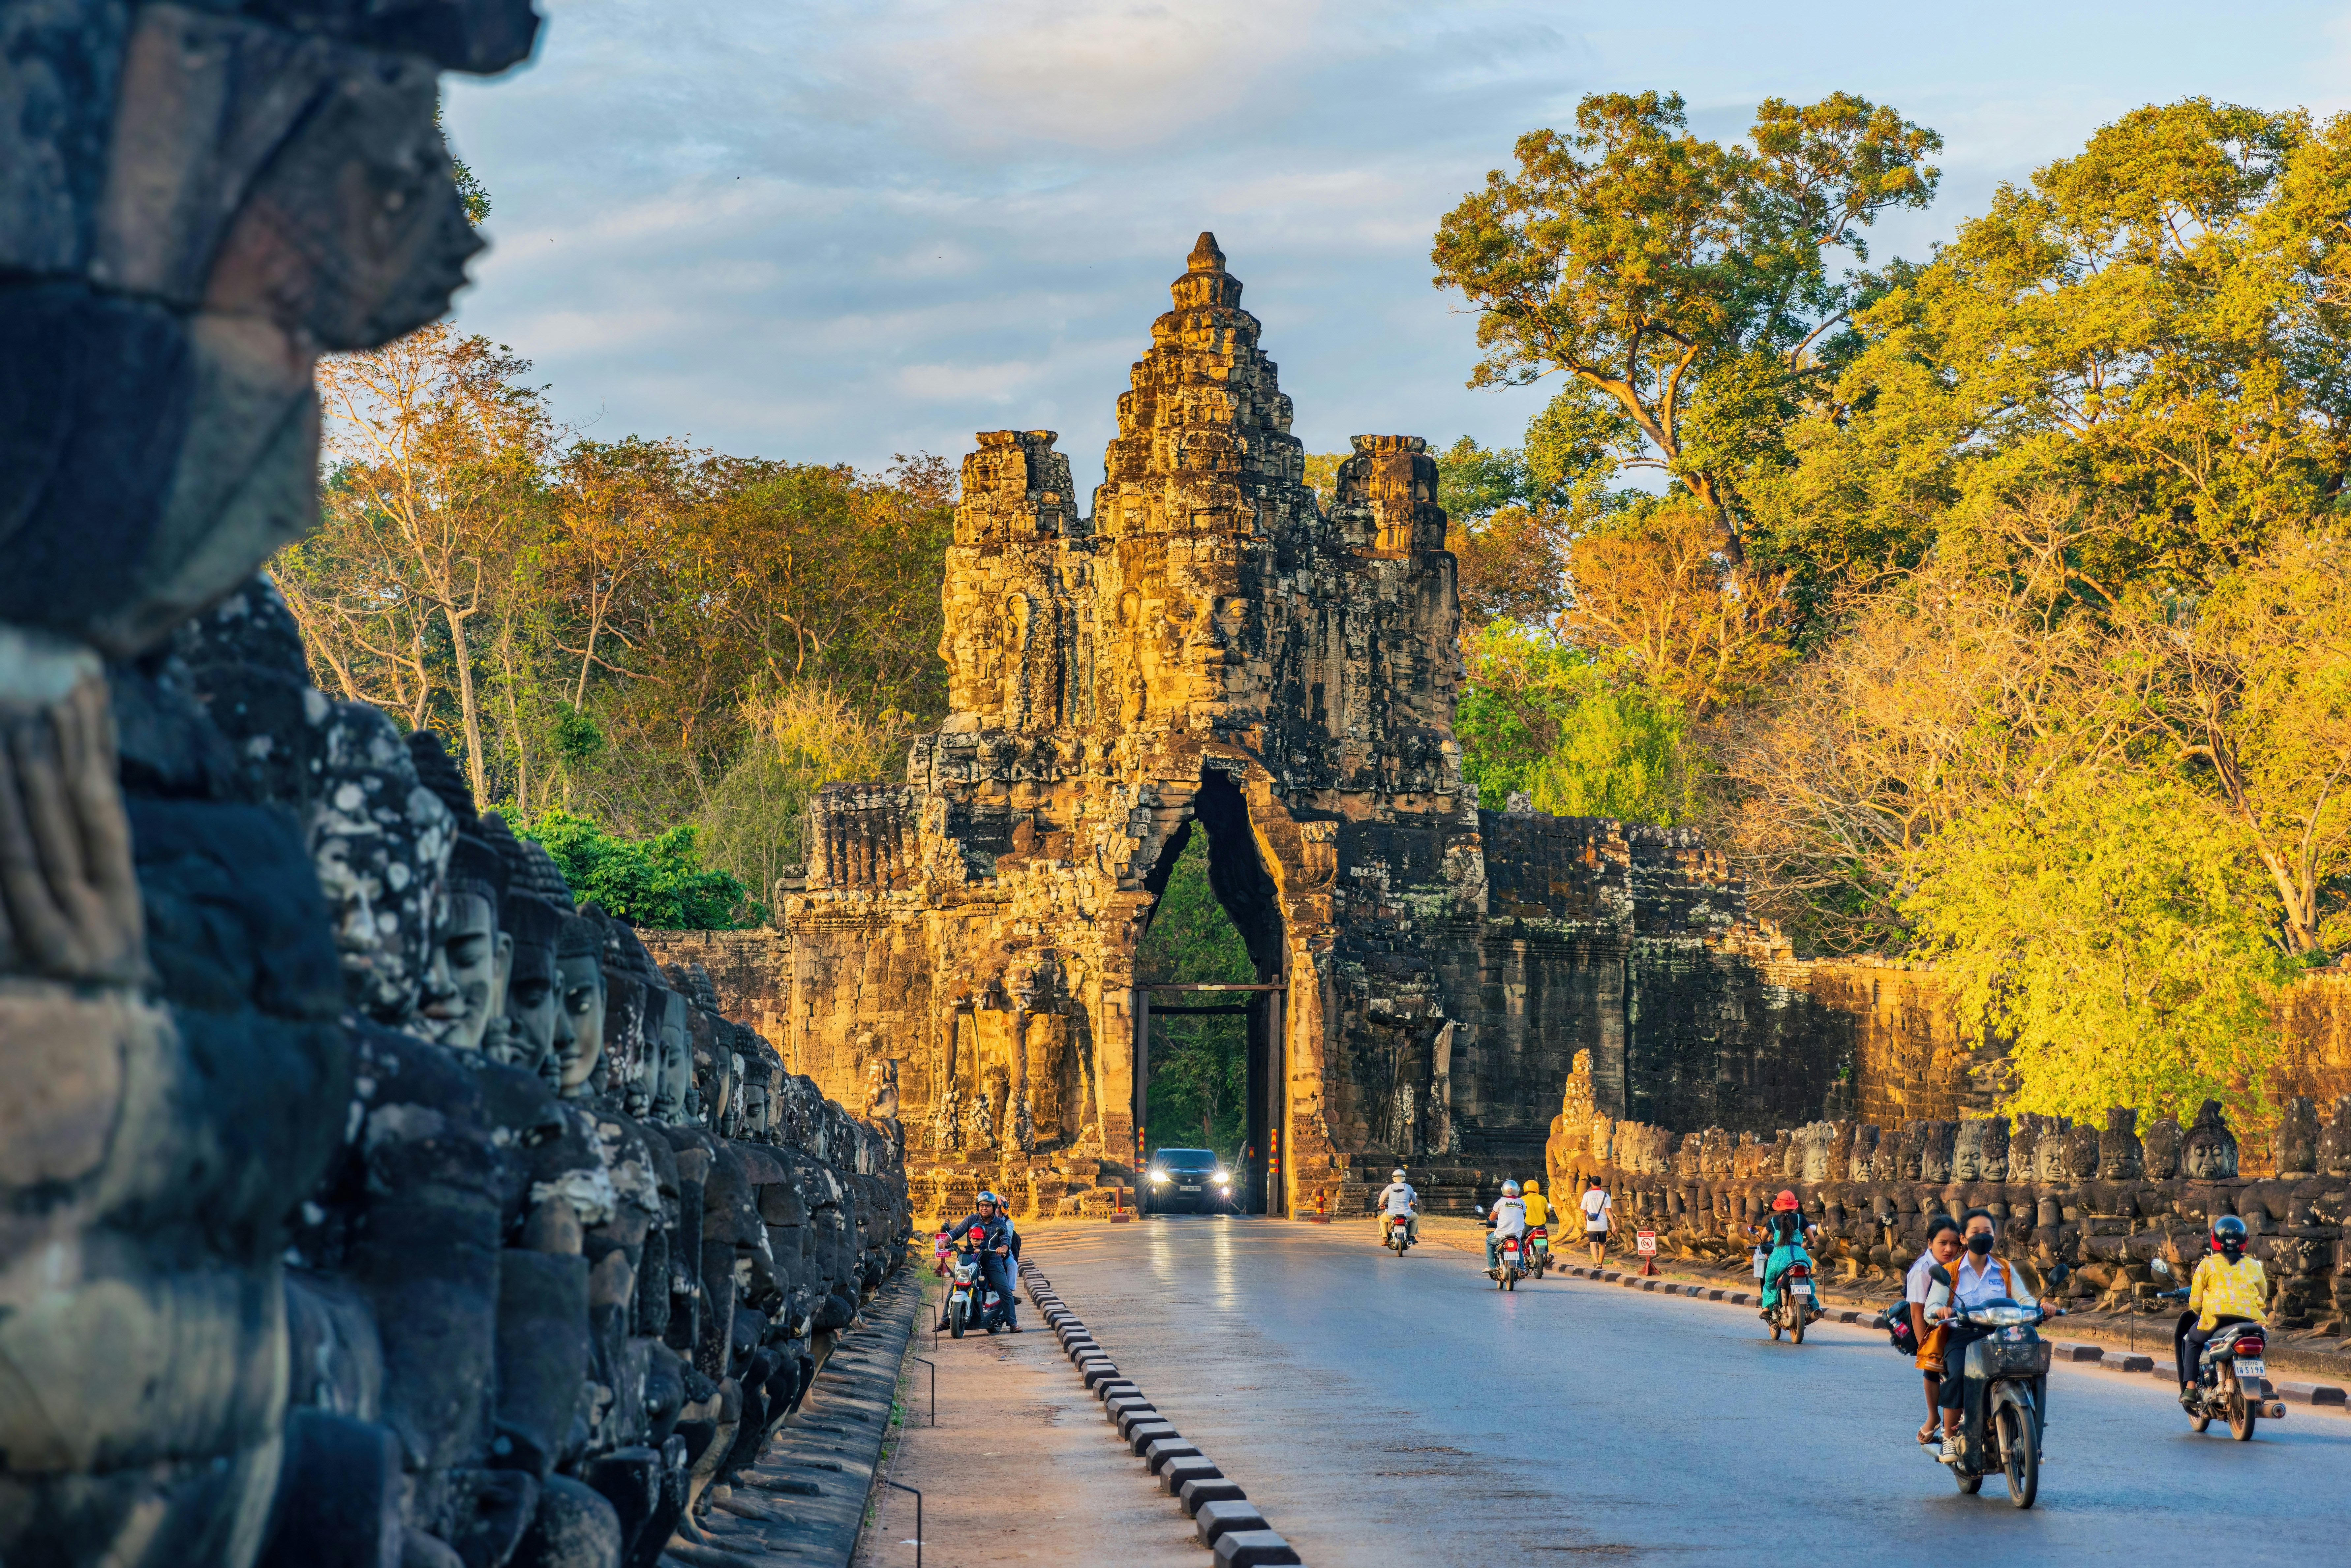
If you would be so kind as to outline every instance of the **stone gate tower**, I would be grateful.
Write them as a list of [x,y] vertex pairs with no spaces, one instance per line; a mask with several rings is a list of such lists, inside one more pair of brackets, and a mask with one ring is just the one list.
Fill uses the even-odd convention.
[[[949,1207],[984,1185],[1009,1191],[1020,1208],[1054,1212],[1136,1155],[1136,948],[1187,836],[1208,834],[1211,884],[1242,934],[1264,989],[1249,994],[1251,1197],[1271,1212],[1355,1185],[1357,1160],[1540,1166],[1540,1149],[1576,1050],[1593,1051],[1595,1090],[1621,1114],[1645,1109],[1634,1069],[1635,993],[1652,970],[1666,980],[1660,1041],[1697,1019],[1703,1077],[1721,1081],[1720,1023],[1745,1012],[1726,946],[1740,900],[1690,835],[1585,820],[1483,812],[1461,778],[1454,723],[1459,609],[1434,463],[1416,436],[1355,436],[1327,513],[1306,484],[1290,405],[1213,235],[1202,234],[1132,376],[1090,516],[1081,513],[1052,432],[991,432],[967,459],[945,587],[951,716],[914,747],[905,784],[830,786],[812,805],[806,880],[781,899],[791,970],[780,1049],[833,1094],[895,1097],[915,1181]],[[1803,1112],[1817,1113],[1824,1081],[1790,1086]]]

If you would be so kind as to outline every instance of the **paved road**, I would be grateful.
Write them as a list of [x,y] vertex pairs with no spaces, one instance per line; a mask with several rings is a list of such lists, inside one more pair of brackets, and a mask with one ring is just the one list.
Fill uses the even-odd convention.
[[1584,1557],[1629,1562],[1756,1559],[1806,1567],[1940,1558],[2016,1566],[2346,1561],[2351,1553],[2351,1419],[2297,1409],[2247,1445],[2190,1433],[2173,1401],[2153,1380],[2064,1368],[2056,1372],[2039,1504],[2016,1511],[1997,1479],[1966,1498],[1911,1439],[1925,1413],[1916,1374],[1875,1333],[1816,1324],[1802,1347],[1772,1343],[1751,1310],[1557,1279],[1498,1293],[1473,1254],[1426,1244],[1400,1260],[1378,1248],[1370,1227],[1169,1216],[1140,1224],[1033,1227],[1026,1251],[1160,1408],[1237,1480],[1311,1564],[1487,1563]]

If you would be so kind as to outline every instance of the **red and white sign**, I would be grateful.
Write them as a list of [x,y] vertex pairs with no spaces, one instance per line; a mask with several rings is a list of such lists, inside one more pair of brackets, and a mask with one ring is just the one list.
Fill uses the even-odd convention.
[[1654,1255],[1657,1249],[1656,1231],[1644,1229],[1636,1233],[1636,1252],[1641,1255]]

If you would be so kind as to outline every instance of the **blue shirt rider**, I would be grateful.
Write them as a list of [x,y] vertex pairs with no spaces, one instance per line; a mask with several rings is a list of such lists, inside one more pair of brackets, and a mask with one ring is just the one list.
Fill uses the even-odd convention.
[[1017,1301],[1013,1281],[1013,1260],[1018,1258],[1021,1242],[1000,1197],[990,1190],[978,1195],[973,1214],[957,1222],[947,1232],[950,1243],[958,1243],[970,1234],[979,1256],[982,1279],[1000,1296],[1008,1332],[1022,1333],[1015,1316]]
[[1792,1262],[1811,1261],[1805,1249],[1807,1240],[1817,1237],[1817,1227],[1802,1217],[1799,1202],[1792,1191],[1783,1190],[1773,1200],[1772,1208],[1761,1228],[1762,1237],[1761,1246],[1767,1253],[1763,1280],[1762,1306],[1759,1315],[1768,1318],[1778,1303],[1778,1288],[1781,1276]]

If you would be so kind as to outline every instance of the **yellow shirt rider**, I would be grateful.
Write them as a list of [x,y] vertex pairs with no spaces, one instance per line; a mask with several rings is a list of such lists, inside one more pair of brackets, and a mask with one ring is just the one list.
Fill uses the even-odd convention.
[[1547,1225],[1550,1210],[1541,1191],[1539,1180],[1530,1179],[1523,1186],[1522,1196],[1529,1228]]
[[2202,1351],[2223,1321],[2262,1322],[2267,1308],[2264,1269],[2260,1260],[2243,1255],[2249,1234],[2243,1219],[2225,1214],[2213,1219],[2210,1237],[2212,1251],[2200,1261],[2191,1280],[2188,1305],[2199,1314],[2195,1326],[2183,1336],[2179,1367],[2183,1403],[2191,1398],[2190,1383],[2202,1381]]

